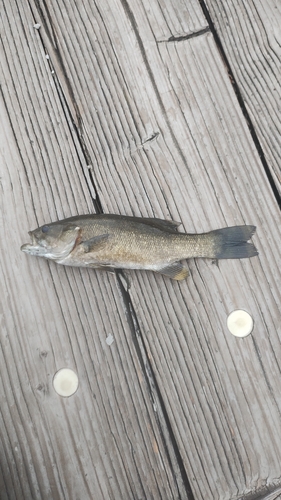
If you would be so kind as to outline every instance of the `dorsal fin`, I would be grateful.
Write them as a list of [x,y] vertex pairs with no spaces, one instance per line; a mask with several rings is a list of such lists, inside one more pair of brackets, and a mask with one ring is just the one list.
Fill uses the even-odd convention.
[[131,217],[129,218],[139,223],[145,224],[163,231],[174,233],[177,232],[177,228],[181,225],[181,222],[177,222],[172,220],[167,220],[156,218],[149,218],[135,217]]

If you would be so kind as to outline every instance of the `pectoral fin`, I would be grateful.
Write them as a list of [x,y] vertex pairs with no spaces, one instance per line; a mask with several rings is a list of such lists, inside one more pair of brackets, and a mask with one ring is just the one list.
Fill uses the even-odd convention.
[[96,236],[86,241],[81,242],[81,244],[80,244],[83,248],[85,253],[94,252],[102,250],[105,247],[112,235],[108,234],[101,234],[103,235]]
[[187,267],[183,266],[180,262],[176,262],[172,264],[170,264],[158,270],[157,272],[164,275],[165,276],[175,280],[182,280],[187,278],[189,274]]

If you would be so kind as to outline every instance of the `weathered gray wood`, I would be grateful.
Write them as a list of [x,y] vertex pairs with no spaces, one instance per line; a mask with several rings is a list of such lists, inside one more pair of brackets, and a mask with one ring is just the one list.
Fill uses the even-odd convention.
[[[113,275],[101,275],[49,265],[45,261],[23,259],[18,247],[26,238],[26,229],[35,224],[35,213],[40,221],[44,220],[45,203],[52,211],[52,192],[57,183],[45,181],[46,170],[50,176],[64,172],[54,159],[53,165],[42,160],[39,168],[26,139],[22,142],[21,132],[13,115],[13,131],[1,100],[1,255],[0,268],[1,290],[1,344],[0,355],[1,413],[0,427],[1,449],[1,474],[0,479],[1,499],[110,498],[168,497],[178,498],[178,486],[171,469],[151,404],[146,381],[140,365]],[[69,367],[77,372],[80,385],[77,393],[68,399],[58,397],[52,387],[53,376],[61,367]],[[61,195],[56,198],[59,203],[63,201],[63,192],[67,193],[64,210],[69,214],[69,206],[79,199],[82,210],[87,211],[87,205],[81,196],[79,183],[70,183],[66,178],[56,186],[61,186]],[[35,116],[33,124],[38,131],[43,109],[53,103],[41,99],[38,120]],[[31,163],[23,163],[19,153],[24,143]],[[46,120],[42,126],[48,151],[47,130],[51,123]],[[116,341],[109,348],[105,339],[110,333]],[[32,127],[27,115],[23,112],[25,127]],[[12,113],[12,105],[6,93],[6,104]],[[14,100],[15,111],[19,101]],[[44,186],[48,194],[44,196]],[[75,179],[79,178],[78,170]]]
[[[184,40],[184,35],[207,27],[195,1],[186,9],[176,2],[161,9],[157,3],[123,2],[113,4],[85,2],[32,3],[33,19],[26,7],[5,1],[5,29],[12,42],[5,44],[6,57],[0,60],[5,81],[2,90],[10,124],[1,151],[7,165],[3,172],[2,225],[11,242],[11,251],[2,261],[4,326],[9,336],[3,343],[3,385],[7,391],[2,438],[6,456],[4,477],[6,490],[17,488],[15,498],[31,495],[50,499],[64,491],[72,498],[110,498],[184,498],[183,476],[176,468],[172,471],[159,434],[162,398],[179,455],[170,465],[177,467],[181,463],[191,483],[196,499],[236,499],[267,484],[277,484],[280,476],[280,437],[276,431],[280,425],[280,253],[280,214],[211,34]],[[104,211],[168,217],[183,221],[186,230],[200,231],[243,222],[258,224],[256,242],[261,256],[251,261],[213,263],[201,261],[190,263],[191,277],[185,283],[176,283],[148,273],[129,273],[131,315],[139,324],[136,343],[144,344],[162,397],[152,409],[142,366],[136,353],[113,275],[61,268],[31,259],[17,252],[27,229],[51,219],[91,210],[90,198],[82,173],[89,164]],[[63,401],[52,393],[51,377],[62,364],[76,367],[83,381],[75,397]],[[247,309],[255,319],[254,335],[243,340],[232,338],[226,328],[227,314],[237,307]],[[107,333],[113,333],[116,341],[110,348],[104,343]],[[77,128],[80,141],[76,140],[69,114]],[[20,415],[9,423],[14,406]],[[31,27],[36,21],[42,25],[39,33]],[[43,44],[50,57],[50,69],[44,55]],[[24,442],[17,458],[19,438]],[[12,21],[20,18],[23,30]],[[164,43],[172,37],[183,41]],[[12,373],[17,360],[19,373]],[[21,479],[16,485],[15,473]]]
[[255,1],[251,0],[246,2],[242,0],[223,2],[219,1],[207,0],[205,2],[210,13],[227,58],[259,140],[266,159],[279,192],[281,193],[280,153],[281,145],[280,139],[281,135],[280,108],[281,91],[280,78],[281,50],[281,7],[280,2],[273,0]]
[[[72,33],[70,27],[74,27],[79,47],[93,65],[92,74],[98,75],[99,87],[105,89],[93,95],[92,107],[88,105],[90,73],[78,87],[80,108],[86,123],[91,124],[94,133],[85,140],[93,156],[99,150],[99,157],[93,168],[104,210],[146,215],[171,216],[184,221],[186,229],[199,231],[227,224],[250,222],[258,224],[257,245],[265,249],[269,233],[277,248],[281,237],[272,231],[271,219],[281,220],[243,117],[237,108],[237,102],[211,37],[190,40],[184,44],[155,44],[153,35],[139,6],[122,4],[115,10],[100,6],[99,13],[91,11],[83,19],[83,27],[94,30],[91,38],[99,44],[99,36],[105,21],[112,39],[107,38],[105,56],[99,50],[93,55],[87,52],[85,32],[75,20],[78,12],[72,11],[69,21],[57,13],[51,15],[61,23],[61,33]],[[259,487],[267,479],[270,483],[278,477],[280,458],[279,445],[268,437],[272,428],[279,425],[279,382],[277,377],[270,381],[263,373],[268,365],[278,370],[275,354],[279,344],[279,255],[268,258],[268,250],[261,253],[261,268],[258,260],[250,262],[222,263],[219,269],[203,262],[191,266],[193,276],[187,284],[175,285],[150,275],[135,274],[130,292],[147,344],[160,387],[164,380],[163,396],[182,457],[198,498],[234,498],[237,490],[241,494]],[[228,336],[225,325],[227,314],[236,307],[243,307],[253,314],[256,326],[254,337],[240,342]],[[69,49],[63,53],[71,74],[70,59],[72,55]],[[70,80],[76,85],[76,70]],[[111,72],[104,72],[107,65]],[[267,286],[266,273],[270,282]]]
[[[135,348],[135,342],[114,275],[61,268],[43,261],[27,259],[18,248],[28,238],[27,231],[41,223],[80,212],[91,212],[92,205],[81,165],[86,168],[86,161],[74,138],[74,131],[61,104],[43,51],[33,27],[34,20],[26,5],[6,2],[2,5],[1,18],[2,49],[1,56],[1,132],[0,136],[1,194],[0,200],[1,250],[0,270],[1,278],[1,348],[0,352],[1,414],[0,426],[1,448],[0,483],[1,499],[60,498],[187,498],[186,488],[183,483],[160,409],[156,412],[151,403],[152,392]],[[67,399],[60,398],[53,390],[52,381],[55,372],[62,367],[72,367],[78,374],[80,386],[74,397]],[[110,347],[105,343],[110,332],[116,341]]]
[[260,490],[254,494],[251,494],[241,497],[240,500],[280,500],[281,496],[281,488],[279,487],[275,488],[265,487]]

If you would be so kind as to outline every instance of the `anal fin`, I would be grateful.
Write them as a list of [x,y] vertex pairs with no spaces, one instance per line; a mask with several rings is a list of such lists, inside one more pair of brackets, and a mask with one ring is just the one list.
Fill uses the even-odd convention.
[[100,264],[90,263],[86,266],[96,270],[102,271],[106,271],[112,273],[116,272],[115,271],[114,267],[110,266],[112,265]]
[[182,280],[187,278],[189,274],[188,268],[179,262],[176,262],[165,266],[157,271],[159,273],[164,275],[165,276],[175,280]]

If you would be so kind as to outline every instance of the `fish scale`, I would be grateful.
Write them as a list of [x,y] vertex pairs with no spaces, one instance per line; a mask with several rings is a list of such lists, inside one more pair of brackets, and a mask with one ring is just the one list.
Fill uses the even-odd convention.
[[180,261],[191,258],[232,259],[250,258],[259,254],[254,245],[248,241],[254,233],[256,228],[252,225],[237,226],[213,230],[207,233],[196,234],[180,233],[176,231],[180,223],[161,219],[133,217],[111,214],[89,214],[69,218],[47,224],[29,232],[32,242],[21,247],[23,252],[53,260],[59,264],[74,266],[89,267],[107,270],[115,268],[149,270],[160,273],[173,279],[180,280],[186,278],[189,270]]

